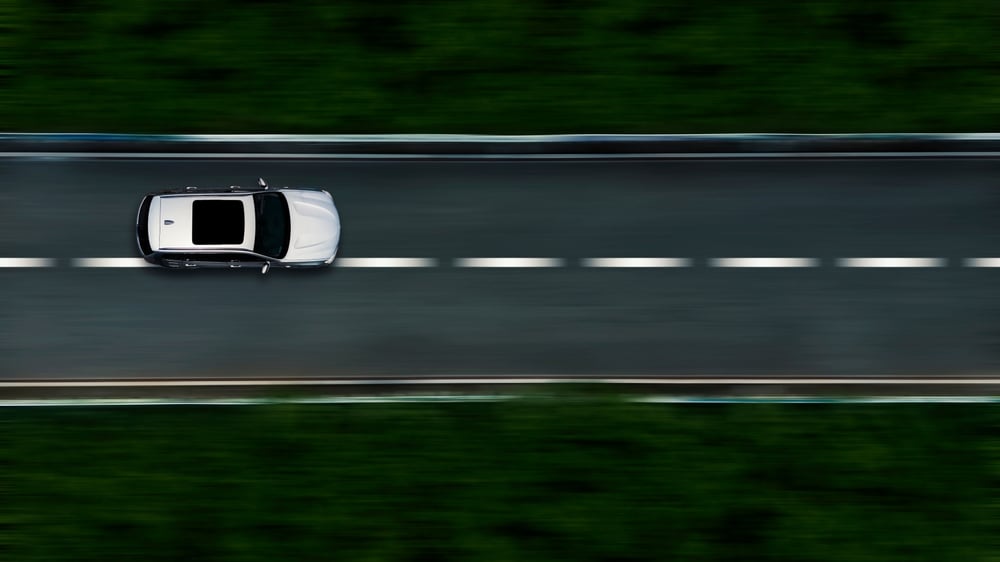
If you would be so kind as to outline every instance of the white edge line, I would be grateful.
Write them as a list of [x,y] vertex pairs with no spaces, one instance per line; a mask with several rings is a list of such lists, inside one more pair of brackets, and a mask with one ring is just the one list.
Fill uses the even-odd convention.
[[711,267],[731,268],[804,268],[817,267],[819,264],[819,260],[814,258],[772,257],[728,257],[724,258],[713,258],[708,261]]
[[710,404],[715,403],[738,404],[781,403],[817,403],[838,404],[842,403],[859,404],[901,404],[924,403],[1000,403],[1000,396],[893,396],[871,397],[828,397],[806,396],[759,396],[737,397],[681,396],[650,396],[631,398],[630,402],[645,403],[703,403]]
[[631,141],[641,140],[680,141],[715,139],[744,141],[779,140],[785,142],[817,139],[830,140],[1000,140],[1000,132],[967,133],[963,132],[905,133],[887,131],[872,133],[806,133],[749,131],[730,133],[597,133],[591,132],[505,135],[487,134],[423,133],[344,134],[286,134],[198,133],[162,134],[106,133],[79,131],[47,132],[28,132],[0,131],[0,140],[21,140],[103,141],[212,142],[392,142],[402,143],[423,142],[497,142],[520,143],[528,142]]
[[692,261],[687,258],[668,258],[664,257],[660,258],[650,257],[604,257],[602,258],[584,258],[581,262],[582,267],[597,268],[675,268],[690,267]]
[[289,398],[217,398],[199,399],[195,398],[179,399],[136,398],[122,399],[50,399],[28,400],[0,400],[0,407],[42,407],[87,406],[176,406],[181,405],[234,406],[282,404],[361,404],[384,403],[445,402],[470,402],[513,400],[514,396],[490,395],[431,395],[419,396],[407,395],[405,396],[376,396]]
[[332,160],[340,159],[353,160],[571,160],[672,159],[705,159],[793,159],[816,160],[835,158],[850,159],[882,158],[905,159],[938,158],[1000,158],[1000,152],[980,151],[950,152],[802,152],[676,153],[652,153],[584,154],[577,153],[547,154],[403,154],[357,153],[332,154],[328,153],[112,153],[19,151],[15,152],[0,152],[0,158],[126,159],[199,159]]
[[962,385],[1000,385],[1000,378],[876,378],[854,377],[826,378],[740,378],[736,377],[714,378],[705,377],[661,378],[628,377],[612,378],[567,378],[528,376],[524,377],[422,378],[316,379],[174,379],[152,380],[92,380],[0,381],[0,388],[113,388],[234,387],[346,386],[465,385],[530,385],[563,384],[646,385],[674,386],[679,385],[802,385],[814,386],[847,385],[857,386],[872,385],[933,385],[937,386]]
[[[66,399],[0,400],[0,407],[96,407],[119,406],[248,406],[286,404],[319,405],[354,404],[489,402],[516,400],[524,397],[516,395],[494,395],[427,395],[291,398],[277,399],[257,398],[241,399],[237,398],[223,399]],[[852,404],[973,403],[1000,403],[1000,396],[905,396],[857,397],[771,396],[723,397],[697,396],[664,396],[627,397],[626,402],[654,404],[777,404],[785,403]]]
[[45,268],[54,267],[56,263],[55,258],[0,258],[0,268]]
[[524,257],[496,257],[488,258],[482,257],[480,258],[457,258],[454,262],[454,267],[465,268],[551,268],[562,267],[565,263],[564,259],[554,258]]
[[841,258],[837,260],[838,267],[855,268],[932,268],[943,267],[947,265],[947,259],[943,258],[911,257],[856,257],[852,258]]

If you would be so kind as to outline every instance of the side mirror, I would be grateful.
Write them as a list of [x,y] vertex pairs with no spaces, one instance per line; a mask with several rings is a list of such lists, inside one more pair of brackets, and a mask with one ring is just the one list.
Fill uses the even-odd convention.
[[262,265],[261,270],[261,274],[265,274],[269,271],[270,267],[270,262],[266,262]]
[[268,188],[267,182],[261,177],[262,178],[258,178],[258,186],[264,189]]

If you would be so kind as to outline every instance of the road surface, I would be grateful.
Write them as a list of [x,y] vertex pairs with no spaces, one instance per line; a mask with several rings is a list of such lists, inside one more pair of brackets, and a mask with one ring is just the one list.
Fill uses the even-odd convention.
[[[1000,268],[970,266],[996,264],[972,259],[1000,256],[1000,159],[814,159],[622,161],[475,161],[197,160],[36,158],[0,160],[0,258],[46,258],[44,267],[0,267],[0,379],[175,377],[318,377],[527,375],[620,376],[993,376],[1000,368]],[[339,266],[316,272],[173,271],[145,268],[80,267],[79,258],[135,258],[133,226],[137,205],[145,192],[188,186],[253,185],[259,175],[275,186],[316,186],[331,191],[341,212],[344,231]],[[378,257],[420,258],[419,267],[363,267]],[[492,267],[513,264],[467,258],[546,258],[524,267]],[[728,266],[761,264],[719,259],[796,258],[761,268]],[[619,257],[672,259],[647,262],[594,261]],[[922,259],[888,263],[849,260],[886,257]],[[637,263],[670,267],[602,267]],[[862,267],[858,265],[908,265],[917,267]]]

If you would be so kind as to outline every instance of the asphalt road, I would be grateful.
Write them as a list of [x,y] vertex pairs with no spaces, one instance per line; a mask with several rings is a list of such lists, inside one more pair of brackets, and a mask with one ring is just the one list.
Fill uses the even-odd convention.
[[[33,159],[0,161],[0,257],[56,257],[55,268],[0,269],[0,377],[326,376],[527,374],[618,375],[807,375],[812,376],[993,375],[1000,365],[1000,269],[963,267],[964,258],[1000,256],[1000,160],[760,160],[595,162],[237,161]],[[340,257],[420,257],[437,259],[438,267],[414,269],[332,268],[316,272],[178,271],[71,267],[73,257],[136,257],[133,229],[136,207],[145,192],[185,186],[252,185],[259,174],[275,185],[325,187],[335,196],[345,229]],[[581,266],[581,258],[616,257],[688,257],[691,267],[656,269],[596,269]],[[818,268],[739,269],[711,267],[713,257],[815,257]],[[462,268],[453,260],[468,257],[547,257],[565,260],[563,267],[532,269]],[[890,257],[945,258],[944,268],[838,268],[838,257]]]

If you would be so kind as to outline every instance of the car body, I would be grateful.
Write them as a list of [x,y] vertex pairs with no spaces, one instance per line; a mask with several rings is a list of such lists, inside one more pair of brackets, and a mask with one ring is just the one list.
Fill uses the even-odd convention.
[[145,261],[164,267],[182,269],[211,268],[254,268],[266,273],[269,267],[302,268],[327,266],[332,263],[339,248],[340,232],[340,219],[331,195],[323,189],[284,188],[272,189],[260,178],[257,189],[244,189],[238,186],[205,190],[195,187],[147,194],[140,205],[136,226],[137,242]]

